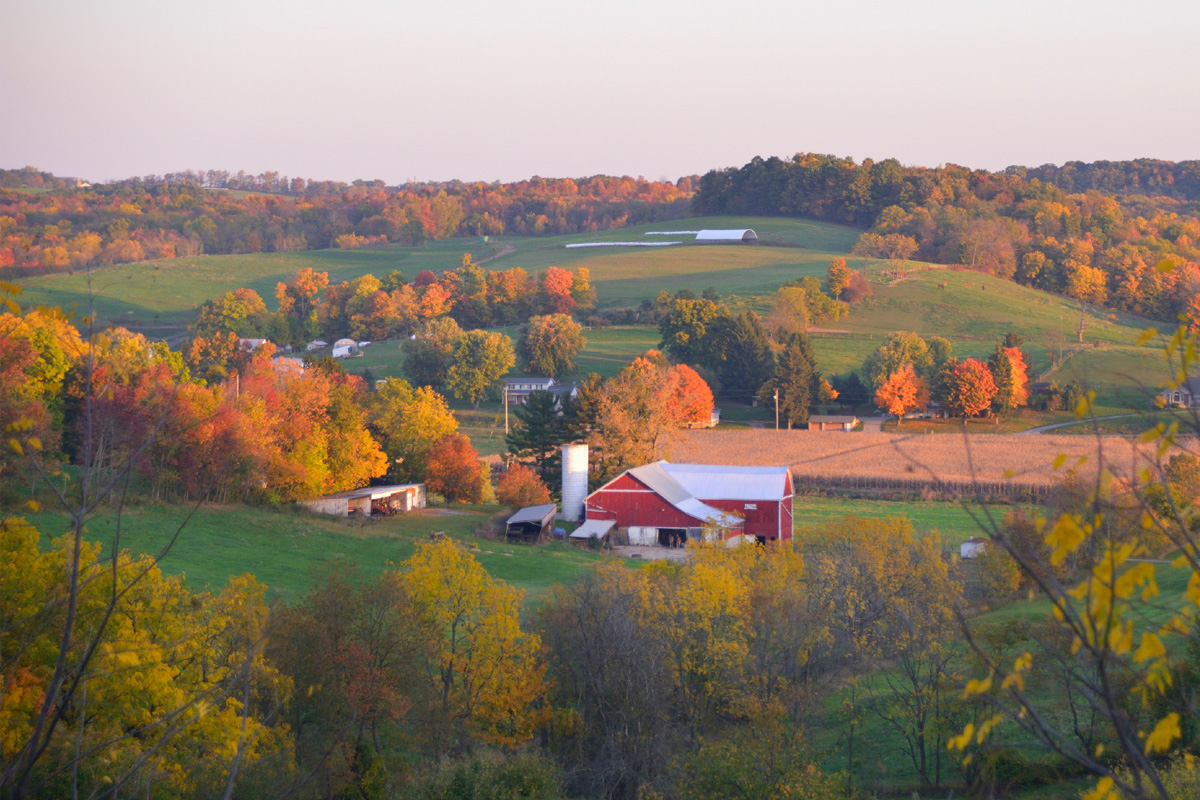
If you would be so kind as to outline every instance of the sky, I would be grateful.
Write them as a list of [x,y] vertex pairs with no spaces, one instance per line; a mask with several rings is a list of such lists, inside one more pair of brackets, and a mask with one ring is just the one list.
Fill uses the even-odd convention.
[[1200,159],[1200,3],[1195,0],[953,0],[744,0],[734,3],[670,0],[425,0],[0,0],[0,168],[34,167],[57,174],[101,181],[188,169],[266,172],[322,180],[511,180],[615,174],[671,179],[747,162],[751,157],[816,152],[929,166],[951,163],[978,168],[1147,157],[1173,160]]

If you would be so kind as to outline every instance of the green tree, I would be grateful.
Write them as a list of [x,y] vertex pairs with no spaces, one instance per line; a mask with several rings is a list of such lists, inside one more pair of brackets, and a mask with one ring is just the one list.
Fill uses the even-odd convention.
[[677,362],[702,365],[710,369],[719,370],[724,358],[722,347],[725,340],[724,331],[733,323],[728,307],[706,299],[678,298],[671,301],[659,323],[659,329],[662,337],[660,346]]
[[919,375],[927,375],[932,364],[928,346],[924,340],[915,333],[903,331],[889,333],[881,344],[866,360],[863,365],[863,371],[873,393],[878,390],[891,374],[899,371],[906,365],[911,364]]
[[458,432],[458,422],[442,396],[426,385],[414,390],[405,380],[393,378],[380,385],[367,399],[369,427],[383,447],[388,463],[387,479],[399,483],[422,481],[425,477],[428,454],[434,443],[444,436]]
[[455,347],[452,364],[447,372],[447,387],[457,399],[471,402],[477,408],[482,400],[495,385],[515,364],[515,356],[510,338],[501,333],[473,330],[464,334]]
[[405,374],[414,386],[429,386],[439,391],[445,391],[447,376],[457,346],[464,334],[458,323],[448,317],[440,317],[429,321],[423,330],[410,339],[406,339],[402,344]]
[[549,481],[561,457],[558,449],[570,438],[566,422],[556,396],[552,392],[536,391],[530,393],[524,404],[518,405],[512,410],[517,421],[506,438],[507,449],[519,458],[533,461],[542,480]]
[[1011,358],[1002,343],[995,348],[988,361],[988,367],[992,375],[996,391],[992,399],[992,406],[999,413],[1006,414],[1016,409],[1018,405],[1016,397],[1015,369]]
[[778,391],[778,404],[780,421],[790,429],[795,425],[807,424],[815,398],[819,390],[820,379],[811,345],[806,335],[802,333],[793,333],[778,358],[774,375],[760,390],[759,399],[764,405],[771,406],[775,403],[774,395]]
[[752,311],[746,311],[739,315],[730,329],[724,346],[725,358],[721,372],[721,380],[726,388],[726,392],[746,403],[757,394],[760,387],[772,376],[775,366],[775,359],[765,330],[757,314]]
[[532,317],[521,329],[518,346],[522,362],[529,374],[556,377],[573,372],[575,357],[587,344],[582,332],[582,326],[565,313]]

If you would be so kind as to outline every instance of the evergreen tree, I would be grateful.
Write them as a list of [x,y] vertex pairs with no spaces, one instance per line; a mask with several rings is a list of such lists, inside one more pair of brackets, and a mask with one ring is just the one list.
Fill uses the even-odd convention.
[[1018,405],[1015,392],[1015,371],[1011,358],[1005,349],[1005,345],[1001,344],[996,347],[988,362],[988,366],[992,374],[996,389],[992,402],[994,409],[999,413],[1006,413],[1015,409]]
[[778,359],[774,375],[759,391],[760,402],[769,406],[774,404],[774,393],[778,390],[779,416],[781,421],[790,429],[795,425],[807,424],[818,390],[820,377],[808,336],[802,333],[794,333],[789,338]]
[[756,395],[761,386],[770,379],[775,367],[775,361],[767,335],[757,314],[748,311],[739,315],[729,331],[725,348],[725,360],[720,375],[726,392],[742,402],[747,402]]
[[542,480],[548,483],[555,472],[561,459],[559,447],[570,438],[567,427],[557,399],[552,392],[536,391],[529,394],[524,404],[515,406],[512,413],[516,418],[516,423],[506,437],[507,449],[519,458],[532,459]]

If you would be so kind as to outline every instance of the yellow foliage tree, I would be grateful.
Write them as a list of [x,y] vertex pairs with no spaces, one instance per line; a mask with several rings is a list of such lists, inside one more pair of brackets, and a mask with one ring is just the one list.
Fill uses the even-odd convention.
[[447,537],[421,546],[402,566],[403,583],[427,630],[425,668],[435,691],[440,719],[431,732],[435,749],[440,753],[463,746],[472,738],[513,748],[529,740],[538,726],[547,720],[547,712],[539,703],[547,691],[546,669],[539,637],[520,629],[519,608],[523,593],[490,576],[470,553]]

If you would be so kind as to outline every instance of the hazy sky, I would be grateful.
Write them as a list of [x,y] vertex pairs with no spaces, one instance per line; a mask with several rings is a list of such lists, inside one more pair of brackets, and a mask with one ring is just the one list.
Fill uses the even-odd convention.
[[371,0],[0,0],[0,164],[102,180],[186,169],[268,170],[315,179],[512,179],[609,173],[671,178],[744,163],[752,157],[812,151],[933,166],[945,162],[989,168],[1080,159],[1200,158],[1200,1],[859,0],[711,2],[707,0],[534,0],[434,2]]

